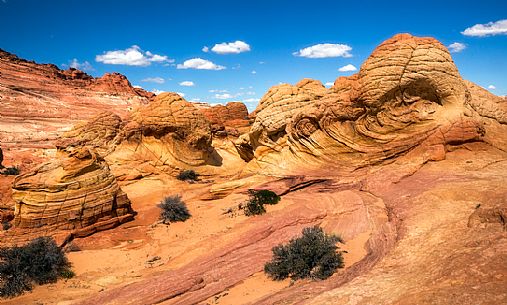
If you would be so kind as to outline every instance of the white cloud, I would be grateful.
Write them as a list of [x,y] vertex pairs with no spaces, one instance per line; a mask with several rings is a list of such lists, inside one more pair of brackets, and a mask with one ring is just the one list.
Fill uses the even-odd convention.
[[157,95],[161,94],[162,93],[167,92],[165,91],[156,89],[152,89],[154,90],[151,90],[151,92]]
[[201,99],[199,98],[194,98],[189,101],[191,102],[200,102]]
[[266,63],[263,61],[259,61],[259,65],[260,63],[261,65]]
[[260,101],[260,99],[258,98],[251,98],[243,100],[244,103],[255,103]]
[[209,48],[206,46],[205,45],[202,49],[203,52],[209,52]]
[[464,43],[454,42],[448,46],[449,51],[452,53],[458,53],[466,49],[466,45]]
[[162,84],[166,81],[162,78],[160,77],[153,77],[149,78],[146,78],[140,81],[145,82],[150,82],[160,84]]
[[246,91],[246,95],[255,95],[256,93],[252,91],[248,91],[247,93]]
[[347,64],[349,65],[346,65],[338,69],[338,71],[343,72],[347,72],[356,71],[357,69],[356,67],[351,64]]
[[257,74],[258,73],[254,70],[250,72],[253,74]]
[[208,70],[221,70],[226,69],[226,67],[219,65],[217,65],[210,61],[200,58],[192,58],[194,59],[185,60],[183,64],[179,64],[177,65],[177,69],[189,69]]
[[69,67],[77,69],[84,71],[92,71],[94,70],[90,63],[87,61],[85,61],[81,63],[75,58],[69,62]]
[[223,93],[228,92],[228,90],[212,89],[208,91],[211,93]]
[[136,85],[131,86],[134,88],[142,89],[142,86]]
[[222,94],[215,94],[214,98],[215,97],[217,99],[229,99],[234,98],[234,96],[228,93],[224,93]]
[[108,51],[101,55],[97,55],[95,59],[97,62],[101,62],[107,64],[123,65],[138,66],[149,66],[152,62],[163,63],[169,63],[175,61],[165,56],[154,54],[149,51],[144,52],[139,46],[133,44],[133,46],[124,50],[120,50]]
[[295,56],[310,58],[319,58],[342,57],[353,57],[349,52],[353,49],[349,46],[344,44],[331,44],[328,43],[324,44],[319,44],[315,45],[305,48],[293,53],[294,57]]
[[493,90],[497,89],[496,88],[494,85],[490,85],[489,84],[488,89]]
[[334,85],[334,83],[332,82],[326,82],[325,85],[326,87],[330,87]]
[[184,97],[185,95],[185,93],[179,92],[174,92],[177,94],[181,97]]
[[250,45],[242,41],[237,40],[235,42],[215,44],[211,49],[212,52],[223,55],[226,54],[238,54],[244,52],[250,51]]
[[502,19],[504,20],[499,20],[495,22],[490,22],[486,24],[477,24],[464,30],[461,34],[468,36],[483,37],[487,36],[502,35],[507,35],[507,19]]
[[190,81],[182,81],[184,82],[180,82],[179,85],[181,86],[190,87],[195,85],[194,82]]

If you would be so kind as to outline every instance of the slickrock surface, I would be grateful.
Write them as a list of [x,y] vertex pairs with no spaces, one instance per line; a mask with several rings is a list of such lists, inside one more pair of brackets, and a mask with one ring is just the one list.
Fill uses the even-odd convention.
[[61,70],[53,64],[40,64],[22,59],[0,49],[0,115],[0,141],[4,147],[27,148],[51,147],[56,139],[65,131],[70,129],[73,125],[105,111],[110,111],[124,118],[136,105],[147,103],[153,94],[140,89],[133,88],[125,76],[117,73],[106,74],[99,78],[94,78],[83,72],[75,69]]
[[[133,222],[74,241],[81,251],[68,253],[77,277],[51,285],[35,287],[34,292],[3,302],[7,304],[294,304],[398,305],[425,304],[507,304],[507,235],[505,218],[507,211],[507,146],[506,101],[461,78],[447,49],[435,39],[398,34],[380,45],[353,76],[338,78],[329,90],[319,82],[306,79],[293,86],[284,84],[270,88],[251,117],[255,119],[250,131],[237,139],[236,149],[248,163],[239,163],[227,144],[229,138],[212,139],[211,125],[200,111],[175,94],[159,95],[152,104],[141,106],[125,121],[107,113],[92,120],[98,125],[114,122],[111,127],[96,130],[79,125],[62,143],[70,142],[70,147],[93,146],[105,154],[115,176],[141,174],[138,178],[120,182],[138,214]],[[263,272],[263,266],[271,258],[273,246],[286,242],[300,234],[302,228],[319,224],[327,232],[343,236],[345,267],[324,281],[272,282]],[[237,206],[247,200],[248,189],[270,189],[283,196],[279,204],[266,206],[267,214],[247,218]],[[158,223],[160,211],[157,205],[165,196],[181,194],[192,215],[187,221],[165,225]],[[176,180],[170,170],[177,166],[201,171],[214,166],[199,182],[191,183]],[[0,242],[11,233],[0,230]],[[55,168],[52,177],[64,175]]]
[[128,218],[132,219],[133,213],[128,196],[121,190],[107,164],[94,150],[85,147],[69,148],[59,150],[58,158],[16,178],[13,184],[13,198],[15,202],[14,225],[18,228],[25,228],[30,229],[43,228],[46,232],[53,229],[72,230],[87,230],[92,226],[105,221],[122,221]]
[[[278,174],[300,170],[305,171],[325,164],[330,170],[341,174],[391,162],[396,158],[418,148],[419,162],[445,159],[446,145],[471,141],[484,141],[488,136],[488,129],[494,135],[505,129],[505,102],[498,99],[488,103],[474,102],[481,98],[474,95],[479,90],[470,90],[462,79],[447,49],[434,38],[420,38],[405,34],[399,34],[379,45],[362,66],[359,73],[348,78],[340,77],[331,89],[325,89],[318,81],[304,80],[295,86],[283,85],[272,87],[261,101],[255,112],[256,117],[250,132],[241,136],[236,143],[239,152],[245,160],[252,160],[247,167],[247,171]],[[485,127],[485,117],[490,126]]]

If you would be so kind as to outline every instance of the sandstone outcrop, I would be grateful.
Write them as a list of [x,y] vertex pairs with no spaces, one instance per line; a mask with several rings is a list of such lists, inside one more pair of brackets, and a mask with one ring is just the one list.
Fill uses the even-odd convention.
[[[97,133],[90,129],[77,126],[75,130],[68,134],[79,140],[84,138],[83,144],[99,147],[99,151],[103,152],[110,165],[116,168],[121,168],[117,172],[119,176],[145,174],[152,173],[155,168],[170,170],[177,168],[184,168],[213,163],[214,152],[211,142],[212,137],[210,123],[200,111],[176,93],[162,93],[154,98],[149,104],[138,107],[122,122],[111,114],[104,114],[86,124],[97,124],[93,121],[103,121],[110,126],[108,130],[99,128]],[[100,132],[107,134],[106,138]],[[107,123],[110,121],[115,124]]]
[[102,77],[96,78],[76,69],[60,70],[57,66],[50,64],[40,64],[22,59],[10,53],[0,50],[0,102],[2,106],[0,110],[0,141],[4,147],[23,148],[48,148],[53,146],[56,139],[64,132],[80,121],[85,120],[105,111],[110,111],[124,118],[132,109],[138,105],[147,103],[153,94],[137,88],[133,88],[125,76],[117,73],[106,74]]
[[15,202],[14,221],[15,226],[19,228],[43,228],[47,231],[52,229],[71,230],[88,230],[92,227],[103,222],[123,222],[132,219],[134,214],[127,195],[121,190],[107,164],[94,150],[86,147],[68,147],[59,149],[58,158],[15,178],[13,185],[13,198]]
[[483,141],[488,129],[484,127],[484,115],[492,118],[492,129],[501,129],[505,119],[504,103],[499,100],[494,103],[477,103],[488,109],[478,111],[473,106],[475,98],[462,79],[447,49],[435,39],[414,37],[408,34],[399,34],[379,45],[362,66],[358,73],[348,78],[340,77],[330,89],[325,89],[318,81],[304,80],[295,86],[281,85],[271,88],[262,99],[255,113],[255,120],[249,133],[242,135],[236,142],[237,149],[245,160],[251,161],[246,170],[257,171],[296,173],[306,169],[326,166],[331,171],[349,172],[391,162],[398,157],[417,149],[418,164],[431,160],[440,160],[445,157],[446,145],[474,141]]
[[217,136],[230,134],[234,136],[238,136],[238,130],[249,126],[248,110],[244,104],[240,102],[230,102],[225,105],[217,105],[209,107],[202,107],[198,109],[205,115],[212,125],[212,132]]

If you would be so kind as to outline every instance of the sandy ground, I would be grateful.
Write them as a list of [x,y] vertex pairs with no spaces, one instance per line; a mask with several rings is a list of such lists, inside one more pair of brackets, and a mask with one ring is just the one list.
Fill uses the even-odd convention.
[[[121,186],[132,201],[133,208],[138,212],[135,220],[111,230],[97,233],[85,239],[78,239],[73,242],[81,251],[67,253],[76,275],[73,279],[60,281],[55,284],[40,286],[18,298],[0,301],[4,304],[71,304],[84,297],[120,285],[124,285],[169,270],[178,268],[201,256],[205,256],[210,247],[221,247],[213,242],[218,240],[222,243],[233,242],[237,235],[244,231],[242,225],[250,220],[240,212],[231,215],[223,212],[230,208],[236,208],[238,204],[248,198],[245,192],[246,186],[223,199],[213,200],[200,200],[207,196],[212,185],[225,181],[217,181],[191,184],[179,181],[169,176],[160,176],[147,178]],[[257,272],[232,287],[208,299],[205,303],[214,304],[233,304],[253,302],[260,297],[267,295],[290,285],[290,281],[275,282],[265,276],[263,272]],[[159,209],[156,205],[166,196],[180,193],[188,206],[192,216],[188,221],[166,225],[159,222]],[[340,247],[348,252],[344,254],[347,267],[358,261],[367,253],[363,246],[369,237],[369,232],[364,232]],[[291,205],[297,204],[297,200],[285,197],[277,206],[267,206],[268,213],[282,210]],[[254,177],[244,185],[258,183],[259,177]]]

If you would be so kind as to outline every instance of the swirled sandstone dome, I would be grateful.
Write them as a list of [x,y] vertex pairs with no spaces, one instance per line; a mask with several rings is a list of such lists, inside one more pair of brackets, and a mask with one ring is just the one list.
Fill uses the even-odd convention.
[[[446,144],[470,141],[482,141],[486,131],[481,114],[476,112],[470,104],[473,99],[466,84],[462,79],[447,48],[434,38],[422,38],[400,33],[379,45],[361,67],[359,73],[346,78],[341,76],[330,89],[326,89],[320,82],[306,79],[294,86],[284,84],[271,88],[261,100],[255,112],[256,117],[250,132],[241,136],[236,142],[237,150],[248,163],[247,170],[257,172],[295,173],[302,169],[325,165],[330,170],[354,170],[392,161],[397,157],[407,153],[417,147],[421,147],[421,162],[445,158]],[[493,120],[506,110],[494,110]],[[504,107],[498,104],[489,107]]]

